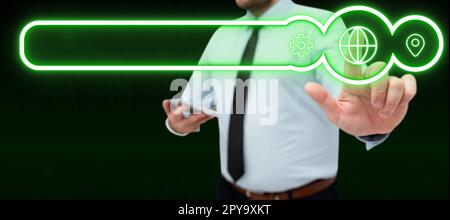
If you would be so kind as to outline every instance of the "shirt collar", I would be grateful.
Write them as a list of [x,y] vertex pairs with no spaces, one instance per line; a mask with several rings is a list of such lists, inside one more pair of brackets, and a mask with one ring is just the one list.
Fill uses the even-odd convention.
[[291,0],[280,0],[277,2],[264,12],[261,16],[257,17],[255,17],[249,10],[244,17],[244,19],[250,19],[248,20],[259,19],[270,19],[283,18],[283,16],[293,3],[292,4]]

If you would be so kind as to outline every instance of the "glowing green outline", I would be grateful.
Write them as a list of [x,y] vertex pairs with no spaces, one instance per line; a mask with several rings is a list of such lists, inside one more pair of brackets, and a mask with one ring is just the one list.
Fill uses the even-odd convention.
[[[346,61],[355,65],[361,65],[366,63],[373,59],[376,54],[378,48],[378,42],[376,36],[371,30],[366,27],[362,26],[354,26],[352,27],[347,29],[341,36],[339,42],[339,50],[341,54],[341,55]],[[347,41],[352,41],[350,40],[353,34],[357,29],[355,28],[361,28],[359,29],[365,30],[371,34],[374,39],[374,44],[369,44],[364,46],[369,47],[375,47],[375,49],[373,53],[370,58],[365,61],[361,61],[357,63],[347,58],[344,54],[342,50],[342,47],[347,47],[350,57],[355,60],[358,60],[359,54],[359,50],[356,50],[356,55],[357,59],[354,58],[352,52],[350,51],[351,47],[360,47],[359,42],[359,35],[357,32],[357,36],[356,45],[348,44],[344,45],[340,44],[349,30],[353,29],[349,36],[349,40]],[[366,50],[362,58],[359,59],[363,60],[364,60],[367,55],[368,51],[369,50]],[[364,34],[364,38],[368,40],[368,38],[365,32],[361,32]]]
[[[309,35],[301,34],[295,34],[291,39],[289,46],[291,48],[291,52],[292,54],[297,56],[302,57],[308,56],[311,52],[314,45]],[[298,46],[302,43],[302,47]]]
[[[412,34],[407,38],[405,44],[406,42],[406,46],[410,53],[415,57],[417,57],[422,51],[425,47],[426,43],[425,44],[425,39],[419,34],[415,33],[413,34]],[[423,44],[421,49],[416,53],[418,54],[416,54],[411,50],[409,45],[408,44],[409,39],[414,36],[418,36],[422,40]],[[415,38],[411,40],[411,44],[414,48],[415,47],[417,46],[412,45],[412,41],[415,40],[417,40],[417,38]],[[419,43],[420,45],[420,42]]]
[[[392,25],[386,16],[374,9],[366,6],[351,6],[342,9],[331,16],[324,25],[315,19],[308,16],[300,15],[291,17],[285,20],[191,20],[168,20],[164,21],[136,20],[132,21],[120,20],[39,20],[28,23],[21,31],[19,41],[19,51],[22,62],[28,67],[34,70],[66,70],[70,71],[83,70],[95,71],[100,70],[119,71],[117,70],[138,71],[144,70],[175,71],[217,70],[279,70],[277,71],[290,70],[300,72],[305,72],[316,68],[322,64],[332,76],[346,83],[356,85],[362,85],[374,82],[384,76],[393,65],[395,64],[402,69],[411,72],[416,72],[423,71],[433,66],[438,60],[442,54],[444,45],[443,35],[440,29],[433,21],[426,17],[419,15],[412,15],[404,17]],[[431,26],[437,34],[438,40],[438,49],[434,58],[426,64],[418,67],[412,67],[404,64],[392,53],[391,57],[384,69],[377,74],[367,79],[358,80],[345,78],[334,70],[329,64],[324,53],[315,63],[305,67],[298,67],[293,65],[281,66],[200,66],[196,65],[186,66],[70,66],[34,65],[26,58],[24,48],[24,41],[26,33],[33,27],[41,25],[45,25],[49,26],[54,25],[81,25],[138,26],[149,25],[156,26],[184,25],[189,26],[225,26],[229,25],[240,26],[275,26],[286,25],[294,21],[304,20],[315,24],[322,32],[325,35],[332,22],[340,16],[351,11],[361,11],[368,12],[375,15],[383,21],[388,27],[392,35],[399,26],[406,22],[415,20],[424,22]]]

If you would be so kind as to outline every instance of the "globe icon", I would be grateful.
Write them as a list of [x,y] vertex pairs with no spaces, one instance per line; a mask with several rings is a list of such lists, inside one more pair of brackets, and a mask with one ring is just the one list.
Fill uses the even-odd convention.
[[377,41],[376,37],[373,32],[369,29],[365,27],[361,26],[355,26],[346,30],[342,35],[339,42],[339,49],[341,54],[345,60],[353,64],[357,65],[361,65],[367,63],[374,58],[377,50]]

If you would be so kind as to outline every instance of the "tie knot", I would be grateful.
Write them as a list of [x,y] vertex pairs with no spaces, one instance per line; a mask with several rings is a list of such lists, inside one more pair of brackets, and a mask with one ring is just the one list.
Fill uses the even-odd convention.
[[250,26],[250,28],[252,31],[252,33],[258,33],[259,31],[263,26],[261,25],[253,25],[255,26]]

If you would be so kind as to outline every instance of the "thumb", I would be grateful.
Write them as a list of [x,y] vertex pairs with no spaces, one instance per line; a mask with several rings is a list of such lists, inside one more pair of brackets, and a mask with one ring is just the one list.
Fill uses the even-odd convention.
[[168,115],[172,114],[170,107],[170,100],[166,99],[164,101],[163,99],[162,106],[167,116],[170,116]]
[[336,123],[339,117],[340,111],[340,109],[336,101],[324,87],[316,83],[310,82],[306,84],[304,88],[307,94],[311,97],[318,103],[325,113],[331,122]]

